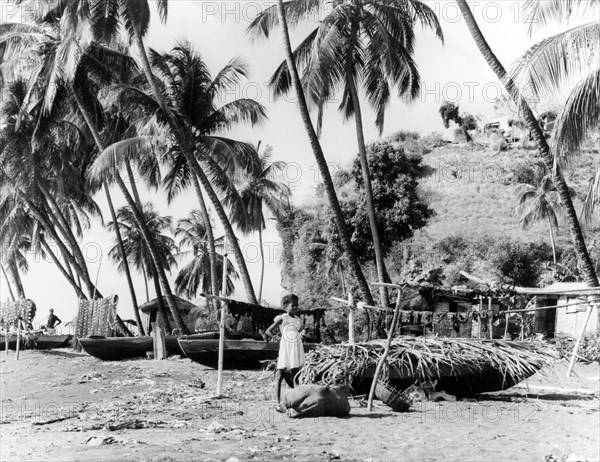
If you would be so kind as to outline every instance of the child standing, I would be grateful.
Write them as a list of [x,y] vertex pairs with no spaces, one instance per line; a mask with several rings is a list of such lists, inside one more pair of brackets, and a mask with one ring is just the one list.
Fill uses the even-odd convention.
[[303,365],[305,360],[302,338],[303,333],[301,321],[297,314],[298,310],[298,297],[292,293],[283,297],[282,301],[282,305],[286,312],[285,314],[275,317],[274,322],[265,332],[268,341],[272,336],[272,332],[277,326],[281,326],[281,336],[276,375],[275,376],[274,394],[278,404],[278,410],[283,411],[281,407],[281,384],[284,379],[290,388],[294,388],[293,379]]

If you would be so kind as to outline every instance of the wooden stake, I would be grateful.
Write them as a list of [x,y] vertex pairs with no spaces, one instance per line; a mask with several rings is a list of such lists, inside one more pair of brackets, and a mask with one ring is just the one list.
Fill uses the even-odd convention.
[[163,329],[158,322],[153,322],[152,325],[153,351],[155,360],[163,360],[167,358],[168,354],[166,347],[165,334]]
[[397,322],[399,315],[400,307],[402,296],[402,289],[400,289],[396,302],[393,316],[392,321],[385,346],[383,354],[380,359],[377,365],[371,386],[369,394],[368,405],[368,412],[372,411],[372,408],[375,390],[378,378],[381,370],[387,358],[391,344],[394,334]]
[[354,319],[355,309],[353,297],[351,293],[348,293],[348,303],[349,307],[348,320],[348,344],[355,344],[355,339],[354,332],[355,334]]
[[586,312],[585,320],[575,344],[571,358],[569,364],[566,375],[566,377],[570,377],[577,355],[581,341],[585,333],[586,328],[592,313],[593,309],[593,304],[589,302]]
[[16,360],[18,360],[19,359],[20,345],[21,324],[19,318],[17,318],[17,334],[16,353]]
[[489,315],[488,319],[489,337],[491,339],[493,339],[493,320],[492,305],[492,298],[488,296],[488,309]]
[[[216,397],[221,396],[222,390],[223,359],[224,355],[225,320],[225,314],[227,307],[227,301],[221,301],[221,308],[219,330],[219,339],[218,362],[218,371]],[[227,241],[227,236],[224,234],[223,253],[223,263],[222,280],[221,295],[225,296],[227,276],[227,253],[226,249]]]
[[9,332],[8,327],[5,327],[4,336],[5,334],[5,355],[8,356],[9,348]]

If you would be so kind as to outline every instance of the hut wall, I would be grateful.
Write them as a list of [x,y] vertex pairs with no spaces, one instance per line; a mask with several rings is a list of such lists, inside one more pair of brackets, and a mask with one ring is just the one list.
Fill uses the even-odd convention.
[[472,331],[473,327],[471,318],[467,318],[466,322],[460,322],[457,318],[457,314],[470,312],[473,308],[472,303],[462,302],[452,302],[452,307],[450,301],[438,300],[434,307],[434,313],[447,313],[444,318],[437,322],[434,321],[433,328],[425,328],[425,335],[436,335],[454,338],[459,337],[464,338],[468,338],[472,337]]
[[[560,297],[557,303],[559,306],[569,304],[570,306],[556,309],[556,335],[566,335],[575,337],[579,335],[585,321],[587,306],[585,300],[574,298]],[[598,308],[594,307],[589,321],[586,327],[586,333],[595,333],[598,328]]]

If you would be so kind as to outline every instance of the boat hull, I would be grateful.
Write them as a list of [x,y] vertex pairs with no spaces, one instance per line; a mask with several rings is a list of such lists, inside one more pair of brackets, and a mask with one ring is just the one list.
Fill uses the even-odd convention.
[[[32,341],[26,342],[22,336],[20,340],[20,349],[29,349],[44,350],[58,348],[64,348],[69,346],[69,343],[73,336],[71,335],[47,335],[42,334],[38,335],[33,335]],[[9,336],[9,349],[16,350],[17,341],[16,336]],[[0,348],[5,349],[5,335],[0,335]]]
[[[261,368],[265,361],[276,360],[279,352],[279,343],[275,342],[267,343],[263,341],[251,340],[236,340],[226,339],[224,342],[224,350],[223,365],[224,369],[234,369],[251,370]],[[193,361],[208,367],[218,368],[218,359],[219,339],[192,339],[183,337],[179,339],[179,343],[185,355]],[[314,348],[317,344],[310,344],[307,343],[303,345],[306,353]]]
[[[153,352],[153,339],[149,336],[141,337],[98,337],[80,338],[78,339],[86,353],[101,360],[108,361],[116,361],[136,358],[145,357],[147,352]],[[165,336],[166,347],[169,355],[184,355],[177,341],[177,336]]]
[[[452,395],[459,396],[469,396],[480,393],[501,391],[511,387],[532,375],[537,371],[532,371],[528,376],[517,379],[510,375],[504,375],[498,370],[490,366],[477,371],[471,369],[453,370],[448,366],[442,366],[434,373],[427,374],[431,380],[437,380],[436,390],[442,390]],[[389,382],[398,389],[405,389],[419,380],[420,376],[409,371],[403,371],[391,370],[389,376]],[[373,380],[375,367],[366,371],[353,381],[353,387],[356,393],[368,393]]]

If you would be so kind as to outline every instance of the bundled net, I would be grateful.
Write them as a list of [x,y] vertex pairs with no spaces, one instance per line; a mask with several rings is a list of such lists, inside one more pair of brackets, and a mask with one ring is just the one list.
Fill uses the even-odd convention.
[[[401,337],[393,340],[390,349],[382,380],[386,380],[387,372],[395,369],[401,376],[409,375],[419,381],[435,380],[443,374],[448,375],[476,374],[491,369],[497,370],[503,377],[518,382],[534,374],[558,358],[556,351],[550,346],[542,342],[528,342],[431,337]],[[319,346],[307,354],[305,363],[298,378],[300,383],[311,383],[334,384],[345,378],[352,380],[359,378],[369,369],[374,369],[384,351],[384,340],[363,343],[328,345]]]

